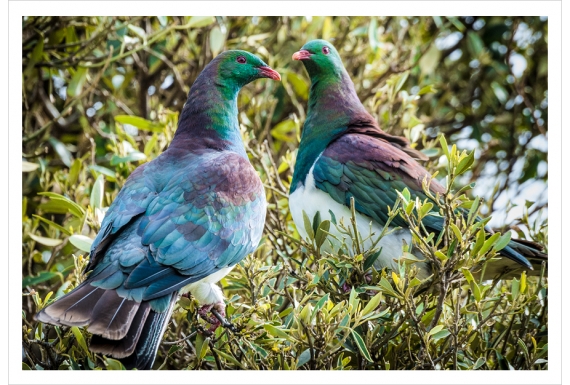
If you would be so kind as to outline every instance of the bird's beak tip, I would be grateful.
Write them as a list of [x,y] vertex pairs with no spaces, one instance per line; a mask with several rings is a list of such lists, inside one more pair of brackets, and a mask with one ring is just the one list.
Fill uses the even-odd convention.
[[309,51],[305,50],[301,50],[296,52],[292,55],[292,59],[295,60],[305,60],[310,59],[311,55],[311,54]]
[[263,66],[265,67],[259,67],[260,72],[263,77],[270,78],[270,79],[280,81],[281,77],[279,73],[273,69],[268,66]]

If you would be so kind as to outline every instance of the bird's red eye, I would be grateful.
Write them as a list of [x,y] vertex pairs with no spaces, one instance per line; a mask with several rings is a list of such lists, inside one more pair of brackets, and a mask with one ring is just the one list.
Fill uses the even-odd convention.
[[330,51],[329,47],[325,46],[323,46],[322,51],[325,55],[327,55],[331,52]]
[[246,58],[243,56],[238,56],[236,60],[237,60],[238,63],[242,64],[246,63]]

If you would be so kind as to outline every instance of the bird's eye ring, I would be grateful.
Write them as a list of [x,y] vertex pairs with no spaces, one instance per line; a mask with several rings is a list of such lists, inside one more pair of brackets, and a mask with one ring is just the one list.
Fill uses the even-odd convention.
[[327,55],[331,52],[330,51],[329,47],[325,46],[323,46],[322,51],[325,55]]
[[241,64],[245,64],[246,62],[246,58],[243,56],[238,56],[236,60],[237,62]]

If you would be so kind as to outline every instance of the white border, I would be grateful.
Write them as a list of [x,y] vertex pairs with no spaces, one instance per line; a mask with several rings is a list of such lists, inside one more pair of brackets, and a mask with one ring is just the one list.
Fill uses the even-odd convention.
[[[319,2],[315,1],[291,2],[247,1],[239,2],[125,1],[61,1],[57,2],[39,1],[12,1],[8,3],[9,16],[1,16],[9,30],[9,67],[2,73],[9,77],[9,89],[2,92],[4,116],[10,116],[6,130],[10,140],[2,145],[9,144],[9,253],[4,252],[3,261],[10,259],[6,291],[10,288],[9,300],[9,348],[2,350],[2,365],[9,360],[9,383],[77,384],[108,383],[135,384],[225,383],[248,384],[283,383],[341,384],[354,383],[380,383],[469,384],[473,383],[500,384],[562,383],[561,352],[562,336],[569,347],[567,333],[561,334],[561,275],[561,212],[555,208],[561,207],[562,147],[562,79],[569,91],[568,75],[562,76],[562,4],[558,1],[445,1]],[[160,372],[120,372],[92,371],[88,374],[84,372],[21,371],[21,299],[20,295],[21,279],[21,110],[21,17],[25,15],[149,15],[169,13],[203,15],[217,14],[222,10],[225,15],[287,15],[296,16],[291,12],[318,15],[409,15],[428,16],[440,14],[447,15],[545,15],[549,17],[549,140],[549,202],[552,208],[549,212],[550,231],[549,258],[549,371],[506,372],[502,371],[432,372],[320,371],[215,372],[196,371],[191,373],[182,371]],[[0,378],[4,377],[6,371],[1,371]]]

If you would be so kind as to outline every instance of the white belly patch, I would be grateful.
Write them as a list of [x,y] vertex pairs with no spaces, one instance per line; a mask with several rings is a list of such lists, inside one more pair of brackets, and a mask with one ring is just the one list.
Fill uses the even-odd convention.
[[213,304],[223,302],[223,294],[221,288],[215,284],[227,275],[235,266],[223,268],[215,273],[208,276],[199,281],[190,284],[184,287],[181,291],[182,294],[190,291],[193,296],[197,299],[200,304]]
[[[303,210],[311,221],[319,210],[321,220],[333,220],[330,211],[334,214],[338,226],[342,219],[345,227],[351,226],[351,213],[348,207],[337,202],[326,192],[316,188],[313,175],[314,163],[306,178],[304,186],[300,186],[290,195],[289,202],[290,210],[298,231],[303,238],[308,237],[304,225]],[[393,269],[397,268],[397,261],[402,255],[402,248],[404,244],[411,245],[412,238],[409,230],[405,228],[393,231],[393,227],[389,227],[386,232],[387,234],[376,244],[376,248],[382,248],[381,254],[373,265],[378,269],[388,267]],[[383,231],[383,227],[367,216],[356,213],[357,226],[362,239],[366,239],[363,243],[364,249],[370,249]],[[350,253],[352,249],[352,240],[345,234],[341,233],[332,222],[329,232],[345,242]],[[342,244],[330,237],[323,245],[323,251],[336,252]],[[329,241],[332,240],[332,246]]]

